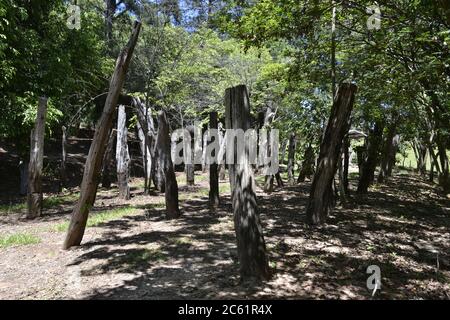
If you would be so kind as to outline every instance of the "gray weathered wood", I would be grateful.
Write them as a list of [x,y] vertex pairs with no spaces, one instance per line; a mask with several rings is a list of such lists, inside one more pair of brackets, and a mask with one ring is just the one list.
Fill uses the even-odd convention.
[[45,122],[47,110],[47,103],[48,99],[45,97],[41,97],[39,101],[36,120],[34,128],[31,133],[30,154],[30,160],[28,168],[28,196],[27,203],[28,207],[27,218],[32,219],[41,215],[42,211],[42,203],[43,199],[42,188],[42,174],[43,166],[44,146],[45,126]]
[[111,80],[110,85],[103,112],[97,124],[93,139],[86,162],[80,192],[80,197],[72,213],[71,220],[63,246],[64,249],[79,245],[82,240],[89,212],[94,203],[98,186],[99,174],[109,134],[112,127],[112,123],[114,112],[117,106],[119,96],[123,86],[125,78],[138,37],[141,26],[141,22],[135,22],[130,40],[120,54],[116,62],[115,70]]
[[[229,164],[229,172],[232,189],[232,203],[234,214],[234,220],[240,267],[240,275],[243,280],[254,279],[266,279],[270,276],[262,227],[260,221],[255,190],[256,190],[255,182],[249,159],[249,150],[247,145],[243,153],[238,154],[234,147],[234,155],[237,161],[235,164]],[[246,87],[242,85],[227,89],[225,95],[226,117],[226,129],[240,129],[247,130],[250,126],[249,122],[250,116],[250,110],[249,99]]]
[[119,193],[119,198],[127,200],[130,199],[130,188],[128,183],[129,179],[129,167],[130,157],[128,147],[128,130],[126,124],[126,113],[124,105],[120,105],[118,109],[117,128],[116,160],[117,168],[117,177]]

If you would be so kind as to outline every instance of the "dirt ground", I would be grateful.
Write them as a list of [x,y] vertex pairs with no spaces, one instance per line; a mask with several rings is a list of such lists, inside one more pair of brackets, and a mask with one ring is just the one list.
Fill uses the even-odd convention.
[[[244,299],[277,298],[292,299],[371,299],[371,291],[366,288],[367,266],[378,265],[381,270],[381,290],[375,294],[375,299],[450,299],[450,200],[439,194],[436,187],[416,176],[399,174],[386,185],[375,185],[366,197],[352,196],[352,203],[346,208],[336,207],[326,225],[314,230],[305,224],[305,211],[309,182],[277,189],[270,195],[258,190],[258,202],[273,276],[270,280],[259,284],[239,283],[236,247],[230,199],[228,192],[221,194],[222,205],[215,213],[208,208],[207,187],[207,175],[197,176],[197,185],[189,188],[179,182],[182,217],[176,220],[165,220],[162,195],[142,195],[142,180],[133,179],[132,200],[124,202],[116,198],[117,190],[100,190],[94,210],[111,210],[128,204],[136,209],[128,215],[87,228],[81,247],[65,251],[60,249],[66,232],[57,231],[54,226],[68,220],[75,200],[60,203],[46,210],[41,218],[31,221],[21,220],[19,211],[0,215],[0,236],[23,232],[36,235],[41,239],[41,243],[18,246],[0,247],[0,299],[221,299],[233,298]],[[221,182],[221,189],[226,190],[228,182]]]

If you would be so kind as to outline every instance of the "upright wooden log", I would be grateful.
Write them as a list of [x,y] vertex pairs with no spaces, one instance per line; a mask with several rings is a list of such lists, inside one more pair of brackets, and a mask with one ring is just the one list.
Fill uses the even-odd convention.
[[[242,280],[257,279],[265,279],[269,278],[269,274],[268,259],[266,255],[266,248],[258,211],[255,189],[255,182],[249,159],[249,152],[248,145],[246,145],[244,151],[237,155],[236,148],[234,148],[234,156],[237,162],[234,164],[229,164],[229,172],[232,189],[232,203],[234,214],[234,222],[237,241],[238,254],[240,266],[240,273]],[[250,114],[250,107],[247,89],[243,84],[226,90],[225,96],[226,116],[226,129],[240,129],[247,130],[250,126],[249,122]],[[228,146],[227,151],[231,150]]]
[[108,142],[106,148],[102,165],[102,187],[109,189],[111,186],[113,169],[113,159],[115,158],[115,154],[116,148],[115,149],[116,135],[116,130],[112,129],[109,134]]
[[306,178],[311,179],[312,173],[313,175],[313,170],[314,162],[315,162],[313,149],[310,143],[306,149],[305,150],[302,164],[297,181],[297,183],[299,183],[304,182]]
[[369,186],[373,183],[374,179],[374,174],[378,160],[379,153],[383,135],[384,125],[381,121],[376,121],[374,128],[370,130],[368,139],[367,150],[366,156],[362,164],[361,173],[359,179],[357,192],[360,194],[364,194],[368,192]]
[[[213,159],[211,159],[211,163],[209,165],[209,181],[210,185],[209,198],[209,202],[210,206],[214,208],[219,205],[219,184],[218,169],[217,158],[218,154],[216,154],[214,149]],[[217,112],[210,112],[210,130],[218,130],[218,116]]]
[[189,133],[190,140],[188,142],[186,138],[183,139],[184,148],[183,149],[184,160],[186,179],[186,183],[189,187],[195,185],[195,169],[194,158],[195,150],[194,135],[195,127],[192,125],[185,128]]
[[110,85],[103,112],[97,124],[94,136],[86,162],[80,192],[80,198],[72,213],[70,224],[67,233],[63,248],[66,249],[80,244],[83,236],[89,212],[94,203],[98,185],[99,174],[108,138],[108,135],[112,127],[112,123],[114,112],[117,106],[118,99],[120,94],[135,46],[137,41],[141,26],[141,22],[135,22],[130,40],[120,54],[116,62],[115,70],[111,80]]
[[152,153],[154,146],[155,136],[154,138],[155,132],[151,109],[148,105],[143,103],[139,98],[134,98],[132,103],[136,109],[138,118],[137,126],[138,134],[140,141],[140,146],[143,159],[144,177],[144,193],[148,194],[151,183],[151,179],[155,171],[154,168],[154,156]]
[[290,184],[294,184],[294,164],[295,158],[296,140],[296,136],[295,132],[290,134],[289,142],[288,161],[287,167],[288,177],[288,183]]
[[61,191],[66,185],[67,180],[66,173],[66,156],[67,158],[66,147],[67,143],[66,138],[67,140],[66,133],[66,127],[62,125],[62,142],[61,140],[62,156],[61,160],[60,175],[61,180],[60,183],[60,187]]
[[333,196],[332,191],[332,185],[338,162],[342,145],[343,139],[349,128],[349,121],[357,88],[356,85],[347,83],[340,84],[334,100],[327,126],[323,136],[320,148],[320,152],[317,164],[317,169],[314,176],[309,198],[306,214],[308,222],[313,225],[324,223],[328,215],[329,207]]
[[171,219],[178,218],[181,214],[179,208],[178,191],[178,187],[176,178],[171,157],[171,142],[169,134],[169,125],[164,111],[160,111],[158,115],[158,124],[159,122],[158,132],[156,140],[155,151],[158,154],[159,168],[164,175],[165,187],[166,218]]
[[27,218],[32,219],[41,215],[42,211],[42,203],[43,199],[42,188],[42,172],[43,166],[44,146],[45,126],[45,122],[47,110],[47,103],[48,99],[45,97],[41,97],[39,101],[35,126],[31,133],[30,154],[30,160],[28,168],[28,192],[27,203],[28,207]]
[[130,157],[128,147],[128,132],[126,124],[126,114],[124,105],[120,105],[118,110],[117,129],[116,159],[117,167],[117,175],[119,194],[119,198],[126,200],[130,199],[130,188],[128,183],[129,179],[129,167]]

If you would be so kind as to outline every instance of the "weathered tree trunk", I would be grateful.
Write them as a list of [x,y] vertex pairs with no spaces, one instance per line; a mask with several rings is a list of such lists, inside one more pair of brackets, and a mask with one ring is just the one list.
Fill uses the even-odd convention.
[[113,169],[115,160],[116,140],[116,130],[112,129],[110,132],[108,141],[103,160],[102,167],[102,187],[107,188],[107,189],[111,188],[112,176],[114,171]]
[[117,175],[119,194],[119,198],[126,200],[130,199],[129,175],[129,167],[130,157],[128,147],[128,130],[126,124],[126,117],[125,106],[120,105],[118,110],[117,131],[116,157],[117,169]]
[[383,129],[384,125],[380,122],[376,122],[374,128],[370,130],[368,141],[367,154],[366,158],[362,165],[362,173],[359,179],[358,187],[357,192],[361,194],[367,193],[369,186],[373,183],[374,179],[374,175],[378,159],[380,147],[382,143]]
[[183,151],[185,165],[186,183],[189,187],[195,185],[195,166],[194,159],[195,149],[194,151],[195,146],[195,142],[193,141],[194,137],[194,131],[196,130],[194,126],[189,126],[185,128],[189,131],[190,141],[186,141],[186,139],[183,139],[184,146]]
[[137,125],[138,134],[140,142],[140,147],[143,160],[144,176],[144,194],[148,194],[150,187],[153,170],[153,156],[151,150],[153,150],[154,144],[154,128],[153,119],[151,115],[151,110],[147,104],[144,105],[139,98],[133,98],[133,104],[137,111],[138,120]]
[[389,156],[388,160],[387,173],[386,173],[388,178],[392,176],[392,172],[396,162],[396,155],[398,151],[399,147],[400,139],[400,134],[399,136],[398,134],[393,137]]
[[290,134],[289,142],[288,161],[287,167],[288,177],[288,183],[290,184],[294,184],[294,164],[295,158],[296,140],[296,136],[295,132]]
[[303,158],[304,159],[298,176],[297,183],[304,182],[306,178],[311,179],[314,170],[313,169],[314,163],[315,161],[313,149],[310,143],[305,150],[305,152]]
[[20,160],[19,164],[20,178],[20,190],[19,192],[21,196],[23,196],[27,195],[28,189],[28,162],[24,161],[25,160]]
[[225,136],[222,131],[223,127],[222,123],[219,123],[219,141],[220,147],[218,156],[219,174],[219,180],[221,181],[225,180],[225,175],[226,173],[224,155],[225,157],[226,144],[226,140]]
[[[215,149],[214,152],[213,157],[209,166],[209,181],[210,185],[209,198],[209,202],[211,207],[217,207],[220,201],[219,198],[219,179],[218,174],[217,155]],[[210,112],[210,130],[218,129],[218,116],[217,112]],[[206,160],[206,152],[205,154],[205,162]],[[206,146],[204,146],[204,147],[206,151]]]
[[349,150],[350,146],[350,139],[347,135],[344,139],[343,144],[343,175],[341,178],[341,183],[343,184],[344,192],[348,195],[349,188],[348,174],[350,162]]
[[164,186],[165,194],[166,216],[169,219],[179,218],[181,214],[179,208],[178,187],[171,157],[171,142],[169,134],[169,127],[166,116],[164,111],[160,111],[158,115],[158,122],[159,124],[155,147],[155,151],[158,155],[159,169],[164,175],[165,187]]
[[398,122],[394,120],[394,122],[389,126],[384,143],[384,145],[381,163],[380,170],[377,180],[379,183],[383,183],[387,178],[389,175],[389,164],[391,161],[394,145],[394,141],[393,141],[396,134],[397,123]]
[[356,85],[348,83],[341,83],[335,97],[326,129],[324,133],[320,147],[320,151],[316,170],[311,188],[306,214],[308,223],[315,225],[325,223],[333,195],[332,190],[332,186],[342,145],[343,139],[349,128],[350,117],[357,88]]
[[27,218],[32,219],[41,215],[42,211],[43,194],[42,193],[42,175],[43,165],[44,147],[45,125],[47,109],[47,103],[48,99],[45,97],[40,97],[39,102],[35,126],[31,133],[30,156],[30,160],[28,168],[28,196],[27,203],[28,207]]
[[80,244],[83,236],[90,208],[94,205],[98,184],[99,173],[103,158],[109,133],[112,127],[112,123],[114,112],[117,106],[118,99],[125,79],[126,74],[137,40],[141,26],[141,22],[135,22],[132,34],[128,43],[122,51],[117,60],[115,70],[111,80],[110,85],[103,112],[97,124],[94,136],[86,162],[80,192],[80,197],[77,204],[72,213],[71,219],[66,238],[63,246],[64,250]]
[[426,161],[427,149],[426,145],[417,139],[415,139],[415,140],[412,145],[413,145],[413,148],[415,155],[417,163],[416,171],[421,175],[424,176],[426,175]]
[[62,140],[61,144],[62,150],[62,154],[60,170],[60,192],[66,185],[67,180],[66,171],[66,159],[67,155],[66,150],[67,141],[66,134],[66,127],[62,125]]
[[282,143],[281,148],[281,155],[280,164],[283,165],[284,165],[285,161],[284,162],[285,158],[286,150],[288,144],[288,140],[284,140]]
[[[258,211],[254,179],[249,161],[249,150],[247,144],[244,151],[238,155],[234,147],[234,155],[237,159],[237,164],[229,166],[230,181],[233,180],[232,187],[232,199],[234,215],[234,221],[237,240],[238,254],[240,266],[240,272],[242,280],[253,279],[265,279],[269,278],[269,269],[264,238]],[[250,110],[249,99],[246,87],[242,85],[236,87],[227,89],[225,95],[226,119],[226,129],[239,129],[247,130],[249,127]]]
[[438,157],[439,155],[441,173],[439,176],[439,183],[443,190],[443,192],[447,194],[450,193],[450,182],[449,161],[448,156],[447,156],[445,139],[444,138],[440,132],[438,132],[436,138],[436,142],[438,149]]

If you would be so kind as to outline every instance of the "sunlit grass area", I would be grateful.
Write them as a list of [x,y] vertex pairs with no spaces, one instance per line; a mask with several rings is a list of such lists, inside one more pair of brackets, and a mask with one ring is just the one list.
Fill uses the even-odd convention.
[[0,248],[3,248],[11,246],[20,246],[25,245],[36,244],[40,242],[41,240],[40,238],[34,235],[27,233],[15,233],[17,234],[13,234],[4,236],[0,236]]
[[[138,209],[134,207],[122,207],[124,208],[119,208],[106,211],[101,211],[94,213],[92,213],[88,219],[87,223],[87,227],[95,227],[101,224],[117,219],[124,217],[124,216],[134,214]],[[66,222],[59,223],[53,226],[52,230],[59,232],[64,232],[68,230],[69,225],[69,221],[64,221]]]

